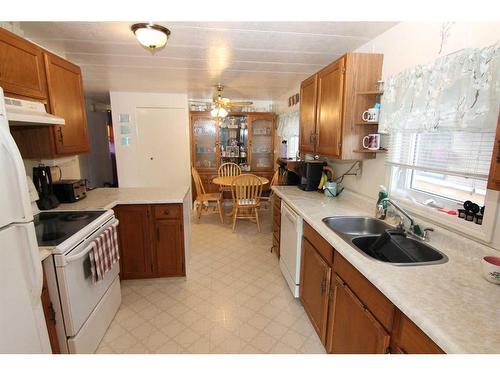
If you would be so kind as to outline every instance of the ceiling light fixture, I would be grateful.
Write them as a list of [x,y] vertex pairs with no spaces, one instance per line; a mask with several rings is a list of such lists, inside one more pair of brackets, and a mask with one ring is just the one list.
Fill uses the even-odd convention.
[[131,29],[140,44],[149,50],[153,53],[164,48],[168,40],[170,34],[170,30],[160,25],[155,24],[151,23],[136,23],[131,26]]
[[210,111],[212,117],[218,117],[223,118],[227,116],[228,115],[228,111],[224,108],[220,106],[217,106]]

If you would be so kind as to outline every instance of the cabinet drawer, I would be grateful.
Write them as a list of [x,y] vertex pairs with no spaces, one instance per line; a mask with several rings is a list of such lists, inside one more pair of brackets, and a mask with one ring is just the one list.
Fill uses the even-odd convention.
[[393,333],[393,352],[404,354],[444,354],[444,351],[436,344],[407,317],[402,312],[398,311],[395,321],[395,329]]
[[162,205],[155,205],[153,206],[154,210],[154,217],[157,219],[176,219],[181,217],[182,215],[182,206],[179,204],[164,204]]
[[304,221],[304,229],[303,236],[313,245],[320,255],[324,258],[327,263],[331,266],[333,262],[333,256],[334,250],[332,246],[320,235],[308,224]]
[[338,274],[340,278],[342,278],[353,292],[371,312],[387,331],[391,332],[393,324],[395,309],[394,305],[356,269],[344,258],[336,252],[334,259],[334,272]]

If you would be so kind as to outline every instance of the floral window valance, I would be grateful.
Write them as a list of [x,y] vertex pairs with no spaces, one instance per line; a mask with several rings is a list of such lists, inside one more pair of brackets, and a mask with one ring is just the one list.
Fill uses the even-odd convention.
[[494,132],[497,122],[500,98],[500,46],[498,42],[490,47],[479,49],[465,49],[449,55],[441,57],[429,64],[417,66],[406,70],[388,79],[385,84],[385,91],[382,98],[379,128],[380,133],[407,132],[411,133],[430,132],[468,131],[473,132]]

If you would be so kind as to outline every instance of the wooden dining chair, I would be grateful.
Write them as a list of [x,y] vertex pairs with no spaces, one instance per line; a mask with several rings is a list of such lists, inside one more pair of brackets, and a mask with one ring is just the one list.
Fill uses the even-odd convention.
[[260,225],[258,212],[262,190],[262,182],[256,175],[250,174],[242,174],[234,179],[231,187],[233,199],[233,225],[232,230],[234,233],[237,219],[244,219],[255,220],[257,224],[258,230],[260,233]]
[[[221,164],[218,170],[218,177],[235,176],[239,176],[241,173],[241,169],[239,165],[235,163],[229,162]],[[231,187],[229,186],[220,186],[220,191],[231,191]]]
[[[216,202],[217,208],[221,222],[224,223],[223,217],[222,204],[221,205],[222,197],[222,192],[212,193],[206,193],[205,189],[202,182],[201,178],[197,170],[192,166],[192,176],[195,184],[196,196],[197,208],[196,206],[198,220],[200,220],[202,212],[204,209],[204,202],[210,203],[211,202]],[[206,206],[204,211],[208,211],[208,206]]]
[[[268,204],[271,200],[274,193],[271,187],[276,185],[278,184],[279,174],[279,169],[277,169],[273,175],[273,176],[270,182],[270,187],[268,191],[264,191],[262,192],[261,201],[264,203]],[[266,208],[267,210],[267,205]]]

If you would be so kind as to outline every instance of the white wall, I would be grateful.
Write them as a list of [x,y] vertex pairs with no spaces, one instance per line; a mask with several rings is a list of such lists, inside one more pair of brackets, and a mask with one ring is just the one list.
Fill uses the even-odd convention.
[[[384,57],[382,76],[383,80],[413,66],[430,62],[438,57],[469,47],[483,47],[495,43],[500,37],[500,22],[480,23],[459,22],[449,25],[448,34],[443,41],[443,45],[441,49],[443,23],[407,22],[402,22],[360,47],[354,52],[383,53]],[[362,175],[358,178],[352,177],[344,179],[344,186],[363,195],[375,198],[381,184],[386,185],[388,180],[384,163],[385,158],[383,154],[378,154],[376,159],[363,161]],[[342,163],[333,163],[339,172],[346,170],[350,164]]]
[[[170,184],[190,186],[189,119],[187,94],[153,93],[125,92],[110,92],[116,150],[117,167],[119,187],[126,187],[168,186]],[[131,133],[129,134],[130,144],[126,145],[122,144],[122,137],[127,136],[122,131],[122,125],[129,126]],[[130,123],[119,123],[120,115],[130,115]],[[147,134],[149,146],[145,149],[142,135]],[[148,168],[148,161],[152,158],[151,162],[152,168]],[[157,137],[151,137],[152,132],[157,132]],[[146,125],[151,127],[146,129]]]

